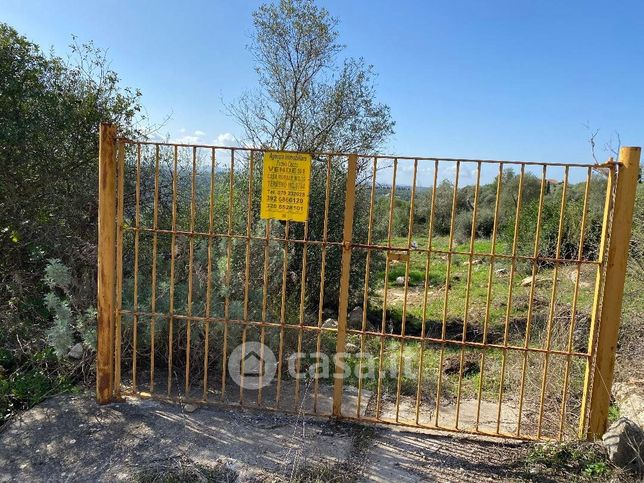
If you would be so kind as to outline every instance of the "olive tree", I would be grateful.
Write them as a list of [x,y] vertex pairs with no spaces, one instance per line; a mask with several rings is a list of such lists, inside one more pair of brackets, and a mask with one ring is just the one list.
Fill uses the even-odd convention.
[[[227,106],[230,114],[240,123],[247,144],[265,149],[286,150],[315,153],[325,152],[371,154],[378,152],[392,133],[394,125],[389,107],[376,99],[373,67],[360,58],[340,58],[344,47],[338,41],[338,20],[311,0],[281,0],[277,3],[262,4],[253,14],[254,31],[249,47],[255,61],[258,82],[257,89],[246,92],[234,103]],[[328,239],[342,240],[342,234],[346,173],[346,166],[337,157],[331,164],[331,198],[328,216]],[[324,163],[314,163],[311,179],[310,213],[321,214],[325,211],[326,175]],[[323,304],[333,307],[337,302],[340,250],[330,250],[326,257],[327,273]],[[366,187],[358,183],[356,198],[354,238],[365,238],[369,198]],[[313,309],[318,303],[320,275],[307,277],[308,306]],[[319,240],[323,237],[322,216],[311,216],[308,238]],[[302,262],[301,250],[292,252],[288,270],[297,274]],[[320,274],[321,256],[308,254],[309,274]],[[356,256],[352,265],[355,269],[352,284],[361,284],[359,265],[362,258]],[[368,179],[366,160],[358,165],[358,180]],[[303,237],[303,225],[295,224],[291,228],[291,237]]]

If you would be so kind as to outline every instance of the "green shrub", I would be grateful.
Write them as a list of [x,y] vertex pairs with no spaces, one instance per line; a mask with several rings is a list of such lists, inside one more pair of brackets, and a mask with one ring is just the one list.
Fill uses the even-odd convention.
[[53,318],[53,325],[47,330],[46,335],[47,342],[54,350],[58,357],[63,357],[74,343],[77,334],[87,347],[95,350],[97,341],[96,324],[96,310],[93,306],[82,309],[82,302],[75,301],[71,290],[72,278],[69,268],[57,259],[50,259],[45,269],[44,281],[49,290],[44,296],[44,305]]

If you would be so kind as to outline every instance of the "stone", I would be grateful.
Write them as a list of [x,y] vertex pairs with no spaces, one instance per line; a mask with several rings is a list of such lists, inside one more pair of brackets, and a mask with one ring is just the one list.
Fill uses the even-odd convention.
[[77,359],[81,359],[83,355],[83,348],[82,343],[79,342],[72,346],[67,355],[70,358]]
[[625,383],[617,383],[613,384],[612,393],[614,399],[620,411],[620,415],[632,421],[644,429],[644,382],[640,380],[638,381],[633,380]]
[[360,348],[356,344],[350,343],[346,343],[345,346],[345,351],[350,354],[355,354],[359,352]]
[[337,328],[338,323],[337,320],[336,320],[332,318],[327,318],[322,325],[322,328]]
[[537,286],[546,282],[550,280],[549,279],[545,277],[534,277],[530,276],[525,278],[521,281],[521,286],[524,287],[528,287],[532,285],[534,283],[536,287]]
[[188,413],[192,413],[198,409],[198,406],[194,404],[186,404],[184,407],[184,411]]
[[334,320],[337,316],[337,312],[334,310],[330,308],[325,307],[323,310],[323,319],[326,320],[330,318],[334,318]]
[[363,312],[363,308],[360,306],[355,306],[349,314],[348,319],[348,324],[349,328],[354,329],[362,329]]
[[403,286],[405,285],[405,277],[403,276],[398,276],[395,281],[396,285]]
[[644,431],[638,425],[626,418],[621,417],[610,426],[602,438],[603,443],[607,451],[610,461],[617,466],[621,468],[628,469],[638,472],[644,471]]
[[[571,270],[569,274],[569,278],[572,283],[575,284],[577,283],[577,270],[575,269],[576,270]],[[579,283],[579,288],[584,289],[588,289],[592,287],[591,283],[586,281],[580,280]]]
[[507,268],[499,268],[495,270],[495,273],[498,275],[507,274],[508,272]]

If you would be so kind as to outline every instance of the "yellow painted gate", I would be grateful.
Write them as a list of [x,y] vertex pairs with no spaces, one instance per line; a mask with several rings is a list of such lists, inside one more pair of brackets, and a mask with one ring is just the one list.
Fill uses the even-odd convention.
[[596,165],[324,153],[277,153],[256,149],[135,141],[117,137],[114,125],[102,124],[100,143],[97,399],[104,404],[126,395],[257,408],[370,422],[526,439],[558,439],[601,436],[606,424],[632,214],[639,167],[639,148],[622,148],[619,161]]

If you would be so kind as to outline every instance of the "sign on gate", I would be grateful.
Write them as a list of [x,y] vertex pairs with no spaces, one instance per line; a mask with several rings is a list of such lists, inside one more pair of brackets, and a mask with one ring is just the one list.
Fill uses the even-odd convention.
[[308,219],[311,161],[311,155],[307,154],[286,152],[265,152],[263,160],[262,195],[261,202],[261,218],[304,222]]

